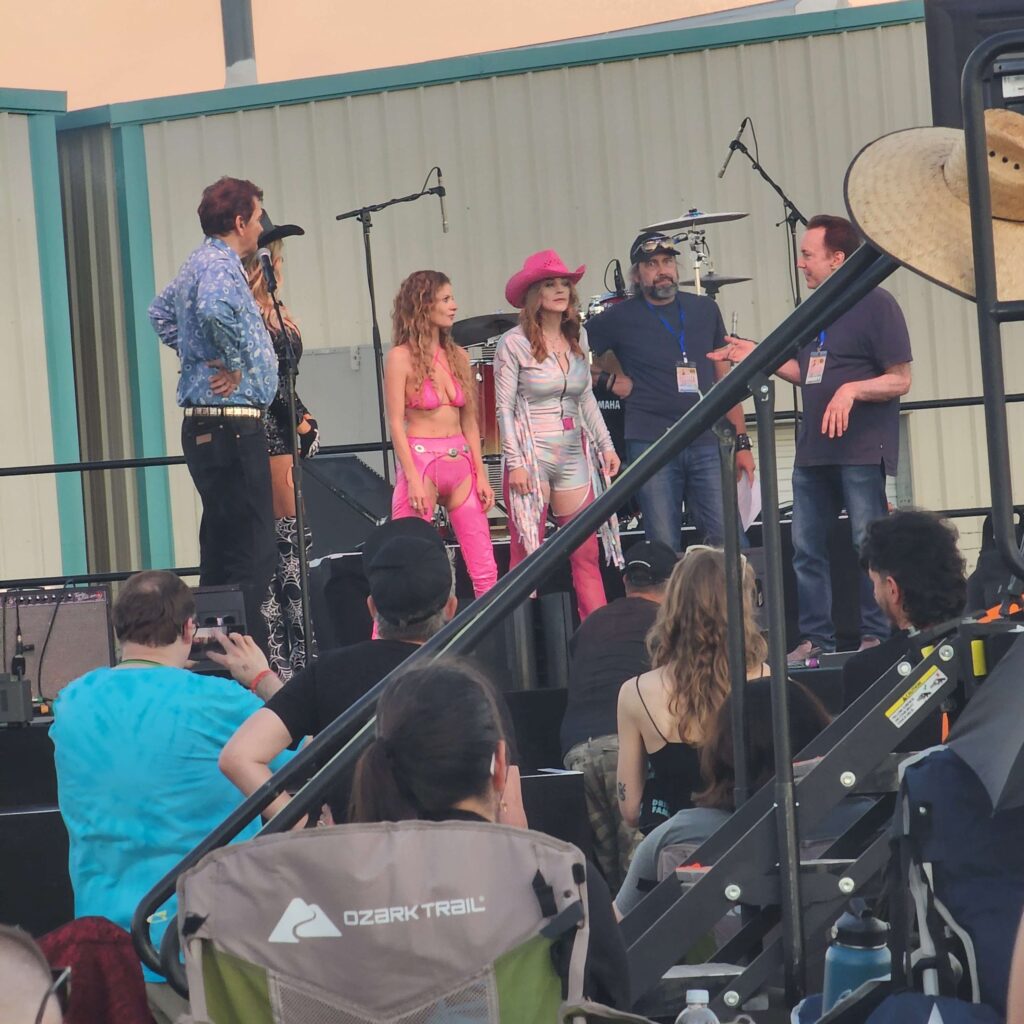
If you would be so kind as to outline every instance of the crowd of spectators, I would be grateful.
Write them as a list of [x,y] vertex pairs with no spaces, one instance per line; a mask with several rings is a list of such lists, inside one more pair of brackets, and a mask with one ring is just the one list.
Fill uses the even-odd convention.
[[[376,639],[327,653],[283,685],[249,637],[226,635],[222,652],[211,655],[233,678],[195,674],[188,660],[197,623],[193,595],[173,574],[156,571],[139,572],[122,588],[113,612],[121,662],[78,678],[59,696],[52,728],[61,812],[68,829],[76,916],[98,915],[126,929],[142,896],[246,796],[262,786],[307,736],[315,736],[449,622],[455,611],[451,563],[432,526],[412,517],[377,529],[364,553]],[[586,987],[590,996],[624,1008],[630,1006],[625,951],[615,918],[630,914],[664,870],[665,850],[695,848],[716,831],[734,810],[734,764],[723,552],[711,547],[693,546],[681,556],[659,542],[643,542],[627,551],[623,596],[587,618],[572,638],[567,708],[560,732],[564,765],[582,773],[594,861],[586,867],[591,940]],[[319,823],[429,819],[525,824],[508,715],[487,676],[469,662],[445,659],[398,673],[380,695],[375,738]],[[860,554],[879,606],[893,623],[892,636],[850,659],[844,669],[844,705],[849,706],[897,659],[913,649],[918,633],[963,611],[966,583],[955,529],[932,514],[908,509],[869,525]],[[751,792],[772,779],[774,756],[766,645],[753,616],[754,574],[744,559],[743,627],[746,652],[747,773]],[[60,1007],[44,957],[21,932],[0,929],[0,1008],[46,1003],[41,1021],[60,1021]],[[795,754],[831,720],[823,705],[804,685],[789,681],[790,730]],[[189,1007],[158,975],[144,968],[149,1009],[157,1023],[186,1021]],[[836,836],[858,810],[853,802],[830,816],[810,839]],[[150,921],[156,942],[177,911],[172,899]],[[937,719],[911,736],[911,746],[937,742]],[[283,792],[264,812],[269,818],[290,799]],[[20,1020],[11,1008],[2,1019]]]

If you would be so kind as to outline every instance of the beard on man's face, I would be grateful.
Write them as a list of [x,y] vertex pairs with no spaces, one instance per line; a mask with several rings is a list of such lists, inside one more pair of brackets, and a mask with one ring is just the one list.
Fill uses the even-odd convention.
[[665,278],[659,278],[649,286],[642,289],[649,298],[666,299],[673,297],[678,292],[678,286],[676,281]]

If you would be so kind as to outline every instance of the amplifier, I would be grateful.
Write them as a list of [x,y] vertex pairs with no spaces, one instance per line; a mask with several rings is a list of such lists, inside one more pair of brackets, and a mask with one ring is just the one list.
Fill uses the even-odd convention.
[[25,649],[25,677],[30,680],[33,696],[51,699],[69,682],[97,667],[109,667],[113,662],[114,649],[110,617],[110,592],[107,586],[35,590],[13,590],[0,594],[0,671],[10,672],[19,627]]

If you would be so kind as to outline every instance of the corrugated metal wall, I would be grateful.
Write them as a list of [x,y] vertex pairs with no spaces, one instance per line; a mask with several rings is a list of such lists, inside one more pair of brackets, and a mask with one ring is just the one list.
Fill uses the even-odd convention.
[[[111,135],[107,130],[88,129],[62,133],[58,138],[78,408],[81,456],[84,461],[132,457],[132,420],[126,398],[129,391],[116,197]],[[89,570],[99,572],[141,565],[137,510],[138,498],[133,471],[108,471],[83,473]]]
[[[51,463],[53,455],[39,260],[27,115],[0,112],[0,177],[4,184],[0,201],[0,290],[0,364],[4,381],[4,428],[0,435],[0,464],[7,466]],[[53,476],[6,478],[0,488],[0,577],[11,578],[60,573],[62,569],[56,486]]]
[[[760,337],[792,309],[781,204],[738,154],[722,182],[715,176],[742,116],[753,117],[761,160],[806,214],[842,211],[842,177],[852,156],[868,141],[891,130],[930,121],[924,24],[911,24],[461,82],[438,86],[154,123],[145,126],[157,284],[167,281],[200,237],[194,210],[203,186],[223,173],[248,177],[265,188],[265,204],[277,220],[301,223],[308,236],[288,242],[285,290],[311,347],[355,346],[371,339],[359,225],[335,222],[335,213],[417,190],[431,164],[441,163],[449,191],[450,234],[442,235],[436,202],[430,198],[375,215],[373,252],[382,329],[387,338],[390,301],[402,276],[424,265],[442,268],[452,276],[462,315],[504,308],[503,284],[528,252],[553,246],[569,261],[589,264],[583,295],[603,292],[602,269],[613,256],[624,258],[636,228],[689,209],[748,211],[748,219],[707,229],[717,270],[754,279],[722,293],[727,324],[735,311],[741,333]],[[907,314],[915,347],[914,399],[979,394],[980,386],[972,306],[901,270],[889,282]],[[934,508],[983,504],[988,500],[980,413],[914,414],[911,423],[913,501]],[[176,550],[181,564],[196,550],[196,503],[184,473],[172,479]],[[173,399],[176,364],[169,356],[163,363],[168,436],[176,436],[179,422]],[[374,419],[352,417],[346,441],[373,440]],[[373,391],[372,361],[364,359],[356,373],[367,393]],[[1022,358],[1008,345],[1011,390]],[[790,388],[779,387],[779,408],[790,405]]]

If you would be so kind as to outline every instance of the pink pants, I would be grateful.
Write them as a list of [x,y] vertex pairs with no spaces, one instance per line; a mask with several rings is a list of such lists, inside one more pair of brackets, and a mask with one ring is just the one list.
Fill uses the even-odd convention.
[[[581,621],[594,611],[607,603],[599,562],[599,546],[596,534],[591,534],[570,556],[570,568]],[[510,517],[509,522],[510,546],[510,570],[520,563],[527,555],[521,536]],[[569,522],[593,501],[592,491],[573,514],[554,518],[559,528]],[[543,539],[548,509],[546,504],[541,512],[538,536]],[[506,507],[510,507],[507,469],[503,476],[503,491]]]
[[[439,502],[447,507],[450,520],[460,547],[477,598],[497,583],[497,571],[488,521],[478,496],[471,452],[463,435],[439,438],[407,437],[414,464],[424,481],[430,480],[435,486]],[[429,522],[432,517],[432,510],[415,511],[409,502],[408,480],[399,464],[392,500],[392,518],[417,516]],[[471,481],[467,498],[454,508],[447,503],[467,479]]]

